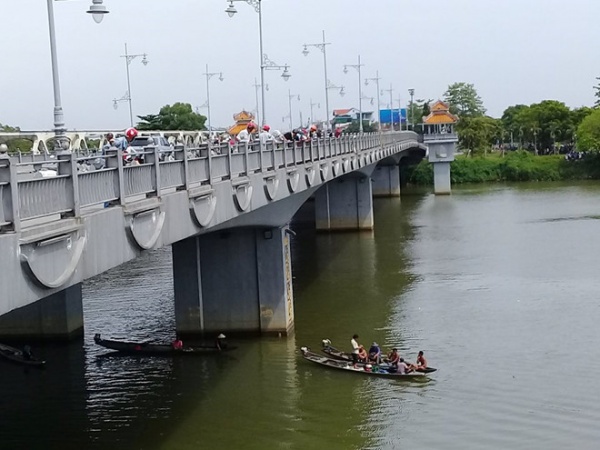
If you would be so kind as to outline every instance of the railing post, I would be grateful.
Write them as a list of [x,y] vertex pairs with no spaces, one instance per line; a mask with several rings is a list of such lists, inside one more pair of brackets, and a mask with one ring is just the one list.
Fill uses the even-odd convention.
[[74,217],[80,217],[80,205],[79,190],[77,172],[77,162],[74,154],[69,151],[66,151],[58,153],[57,171],[58,175],[69,175],[71,182],[69,189],[69,193],[72,201],[71,207]]
[[175,155],[175,159],[183,162],[184,168],[184,186],[187,191],[188,185],[189,166],[187,154],[187,150],[183,144],[182,145],[178,145],[174,147]]
[[124,184],[123,154],[121,149],[114,148],[106,150],[107,159],[106,157],[106,163],[107,167],[112,168],[116,168],[119,198],[118,199],[120,205],[125,205],[125,200],[126,194]]
[[152,147],[147,147],[143,149],[146,153],[149,149],[153,152],[149,155],[145,155],[151,157],[149,162],[154,164],[154,172],[155,178],[154,183],[154,187],[156,194],[156,196],[160,198],[161,192],[161,188],[160,165],[160,152],[157,146]]
[[[232,158],[233,148],[231,145],[228,149],[228,154],[227,158],[228,162],[228,171],[229,179],[231,180],[233,179],[232,170]],[[239,153],[239,144],[236,144],[236,146]]]
[[248,153],[249,147],[249,143],[246,142],[244,145],[244,172],[245,176],[248,176],[249,174],[249,157]]
[[[208,175],[209,185],[212,185],[212,168],[213,164],[212,159],[212,146],[210,142],[209,143],[207,149],[207,169]],[[200,154],[201,156],[201,150],[199,150]]]
[[284,141],[283,144],[283,162],[284,168],[287,168],[287,141]]
[[263,143],[259,135],[259,170],[261,174],[263,171]]
[[0,196],[0,208],[4,208],[5,219],[11,222],[13,232],[19,232],[21,228],[19,212],[18,183],[16,167],[15,166],[8,155],[0,155],[0,183],[7,183],[10,196]]

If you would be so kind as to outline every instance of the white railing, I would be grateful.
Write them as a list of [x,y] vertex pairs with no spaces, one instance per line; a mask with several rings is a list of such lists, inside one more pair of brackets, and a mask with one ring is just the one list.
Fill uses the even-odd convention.
[[82,207],[122,205],[132,200],[149,196],[160,196],[164,189],[178,190],[207,185],[225,180],[232,180],[255,173],[264,172],[321,161],[347,154],[355,154],[368,150],[397,146],[399,152],[407,143],[400,137],[401,133],[346,135],[339,138],[327,138],[304,142],[268,143],[262,147],[257,143],[232,146],[226,144],[210,147],[206,144],[193,148],[175,147],[173,151],[161,152],[157,148],[149,147],[139,155],[141,164],[127,165],[120,150],[111,149],[102,154],[82,156],[69,152],[24,161],[4,156],[0,158],[0,232],[19,231],[29,220],[46,216],[80,216]]

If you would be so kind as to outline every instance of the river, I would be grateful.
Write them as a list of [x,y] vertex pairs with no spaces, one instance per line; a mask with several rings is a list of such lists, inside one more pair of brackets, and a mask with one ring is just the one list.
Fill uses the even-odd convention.
[[[0,449],[308,449],[393,449],[423,447],[435,449],[595,449],[600,441],[600,377],[595,376],[600,367],[599,327],[600,183],[536,184],[455,187],[452,196],[436,197],[427,192],[412,192],[399,199],[376,199],[374,232],[316,234],[310,220],[310,204],[302,210],[294,224],[293,257],[296,333],[291,337],[241,340],[237,351],[219,356],[164,358],[102,356],[108,351],[92,344],[94,332],[113,338],[170,340],[175,336],[170,248],[157,251],[84,283],[85,336],[70,343],[36,343],[36,350],[49,361],[43,371],[2,363],[0,367]],[[323,338],[330,338],[336,346],[347,348],[354,332],[366,346],[376,340],[386,349],[396,346],[411,361],[421,349],[431,365],[440,369],[427,382],[411,383],[337,373],[300,359],[297,348],[305,345],[318,349]]]

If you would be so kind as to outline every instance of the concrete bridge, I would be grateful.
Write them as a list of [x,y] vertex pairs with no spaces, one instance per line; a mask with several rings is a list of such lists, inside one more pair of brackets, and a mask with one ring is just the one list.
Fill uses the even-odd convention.
[[[288,223],[303,203],[314,195],[317,227],[322,230],[369,229],[374,227],[372,196],[400,196],[399,164],[403,158],[425,157],[426,148],[411,131],[395,133],[353,135],[301,143],[207,147],[176,147],[170,158],[164,158],[156,148],[146,147],[141,165],[124,165],[122,152],[115,149],[103,155],[78,158],[73,152],[58,153],[53,162],[57,175],[48,179],[20,173],[20,165],[28,164],[3,155],[0,162],[0,336],[66,337],[81,332],[83,325],[81,282],[133,259],[152,249],[172,244],[177,332],[182,334],[215,332],[286,333],[293,328],[293,300]],[[95,158],[104,159],[104,169],[84,171],[80,168]]]

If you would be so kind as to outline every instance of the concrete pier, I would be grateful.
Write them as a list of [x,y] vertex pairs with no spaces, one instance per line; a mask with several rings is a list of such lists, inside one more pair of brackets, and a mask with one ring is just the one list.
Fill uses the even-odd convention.
[[401,194],[399,165],[388,165],[386,166],[380,166],[376,167],[372,175],[372,191],[374,197],[399,197]]
[[437,195],[447,195],[451,194],[451,175],[450,162],[437,162],[433,163],[434,181],[434,193]]
[[173,244],[173,256],[176,326],[178,334],[213,334],[222,332],[250,334],[289,334],[293,328],[293,293],[289,236],[284,227],[278,228],[248,228],[234,229],[186,239]]
[[24,307],[14,310],[7,314],[0,316],[0,336],[4,337],[48,339],[69,339],[83,333],[82,283],[78,283],[63,290]]
[[349,176],[333,180],[318,190],[315,195],[315,214],[317,230],[371,230],[374,226],[372,185],[370,176],[358,172],[357,175]]

